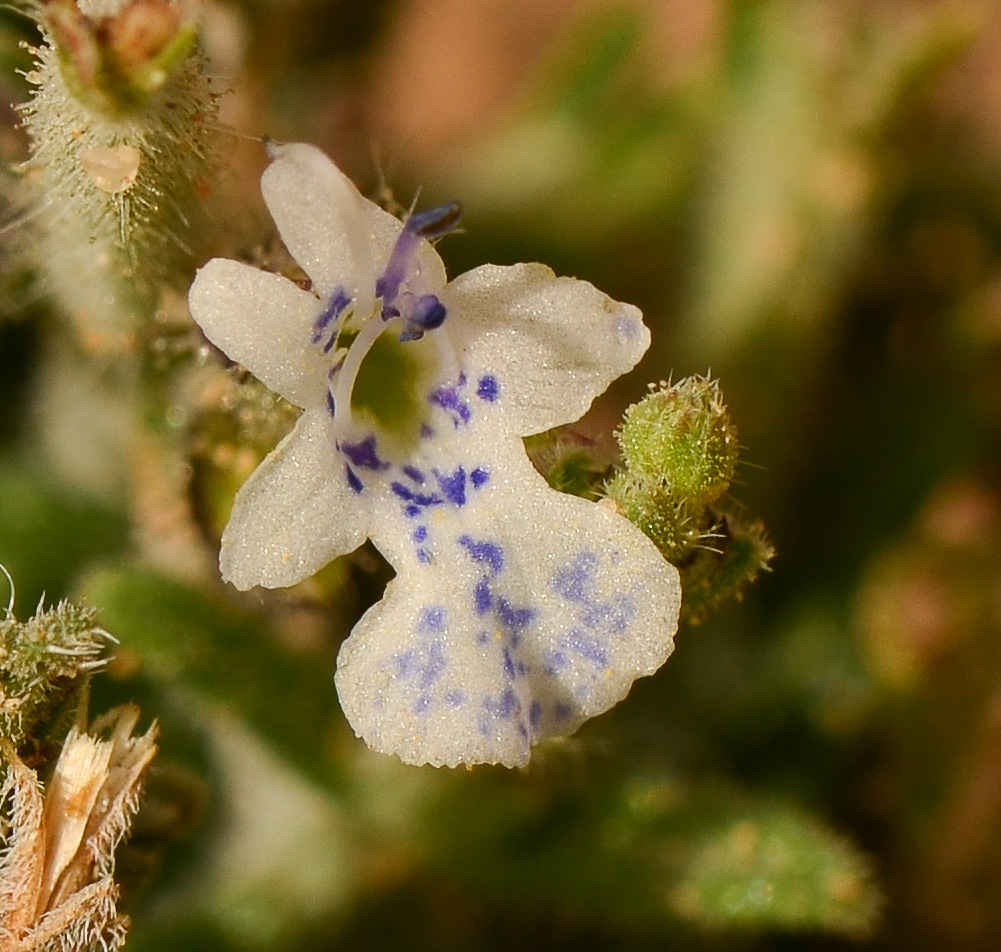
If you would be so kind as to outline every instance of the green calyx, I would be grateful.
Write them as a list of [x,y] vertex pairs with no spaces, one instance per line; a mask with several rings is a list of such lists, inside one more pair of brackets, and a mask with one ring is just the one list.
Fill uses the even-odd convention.
[[727,490],[733,475],[738,454],[737,432],[731,421],[716,382],[700,376],[692,376],[670,386],[662,385],[626,411],[618,437],[627,472],[663,483],[674,497],[689,503],[708,504],[720,498]]
[[744,520],[742,512],[725,498],[737,464],[738,438],[716,381],[695,375],[670,386],[662,384],[626,412],[618,436],[624,466],[605,486],[607,496],[614,501],[618,512],[643,531],[665,557],[682,572],[683,616],[689,624],[699,624],[726,599],[740,597],[746,585],[767,569],[774,552],[761,524]]

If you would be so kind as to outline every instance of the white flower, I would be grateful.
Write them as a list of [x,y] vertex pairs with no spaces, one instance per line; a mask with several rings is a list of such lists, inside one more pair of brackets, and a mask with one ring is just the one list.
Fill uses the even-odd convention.
[[214,344],[304,411],[297,424],[239,491],[221,547],[221,573],[238,588],[290,586],[370,537],[398,572],[383,600],[366,613],[340,651],[336,681],[343,709],[355,730],[372,747],[418,765],[496,762],[511,766],[527,763],[532,743],[565,734],[624,698],[634,678],[654,672],[672,651],[680,600],[678,575],[637,528],[608,508],[551,490],[530,464],[520,438],[577,419],[612,380],[635,365],[650,343],[638,309],[614,302],[583,281],[557,277],[544,265],[481,266],[446,284],[443,265],[429,242],[455,225],[458,205],[413,214],[404,224],[366,200],[323,154],[307,144],[277,146],[262,180],[263,194],[287,247],[311,279],[312,291],[235,261],[213,259],[199,273],[190,292],[191,313]]

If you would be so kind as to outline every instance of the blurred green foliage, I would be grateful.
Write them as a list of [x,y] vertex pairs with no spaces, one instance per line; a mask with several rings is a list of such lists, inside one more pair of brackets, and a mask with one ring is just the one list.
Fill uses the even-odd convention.
[[[97,491],[47,444],[45,403],[60,322],[35,312],[1,322],[0,559],[16,577],[19,605],[72,594],[101,610],[100,621],[123,642],[96,696],[136,696],[163,724],[163,776],[187,778],[149,797],[164,810],[173,794],[207,804],[185,828],[198,846],[167,844],[164,875],[133,895],[131,950],[536,949],[989,949],[1001,946],[1001,150],[977,70],[998,59],[999,27],[992,3],[874,4],[819,0],[719,0],[689,68],[671,77],[659,68],[659,34],[673,29],[655,3],[597,4],[558,22],[551,45],[507,110],[490,110],[473,132],[408,163],[409,143],[390,143],[403,162],[392,183],[401,198],[426,183],[422,203],[459,196],[467,207],[465,238],[443,248],[451,269],[537,258],[641,306],[654,333],[653,352],[587,424],[606,444],[574,435],[553,479],[578,493],[600,485],[608,434],[648,381],[713,371],[744,446],[734,494],[767,525],[778,554],[773,573],[680,637],[674,657],[614,711],[543,751],[528,772],[416,770],[367,752],[341,718],[331,682],[337,642],[379,594],[387,570],[367,548],[291,592],[238,595],[220,585],[211,565],[233,475],[249,472],[285,419],[240,415],[228,382],[139,359],[146,436],[126,441],[129,488]],[[230,84],[254,131],[318,142],[358,169],[379,124],[367,96],[403,56],[406,30],[423,23],[421,56],[449,68],[449,5],[332,0],[213,4],[246,42]],[[215,252],[265,258],[255,234],[233,238],[220,217]],[[2,13],[1,62],[22,64],[20,19]],[[177,478],[155,486],[143,461],[151,454]],[[6,99],[24,95],[16,76],[2,78]],[[6,138],[4,156],[19,159],[17,140]]]

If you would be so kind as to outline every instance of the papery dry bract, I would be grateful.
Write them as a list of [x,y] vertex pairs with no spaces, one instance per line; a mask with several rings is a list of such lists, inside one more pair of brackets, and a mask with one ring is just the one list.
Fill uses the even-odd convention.
[[362,198],[338,169],[317,149],[299,144],[275,147],[261,189],[287,247],[312,280],[312,291],[237,262],[215,259],[200,271],[189,296],[193,316],[213,342],[304,411],[295,428],[240,489],[221,545],[222,575],[238,587],[292,585],[370,537],[399,573],[381,602],[368,611],[341,650],[336,681],[343,708],[354,729],[373,747],[415,764],[527,763],[534,742],[568,733],[625,697],[634,678],[654,672],[672,651],[680,599],[678,575],[637,528],[611,510],[551,490],[530,464],[520,438],[579,418],[613,379],[633,367],[650,344],[638,309],[615,302],[586,282],[556,276],[544,265],[481,266],[447,284],[443,265],[429,242],[451,229],[459,211],[455,204],[414,214],[404,224]]
[[22,762],[10,741],[0,741],[0,750],[8,767],[2,797],[9,807],[10,828],[5,833],[5,848],[0,857],[0,952],[81,952],[119,949],[124,942],[128,921],[115,910],[119,890],[113,879],[115,850],[128,828],[137,807],[143,777],[155,753],[155,726],[139,737],[131,737],[139,716],[139,709],[127,704],[97,720],[89,733],[70,731],[49,782],[43,788],[35,772]]

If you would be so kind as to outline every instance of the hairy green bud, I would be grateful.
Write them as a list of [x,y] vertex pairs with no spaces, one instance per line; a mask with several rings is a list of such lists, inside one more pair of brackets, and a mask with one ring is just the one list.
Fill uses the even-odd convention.
[[104,664],[103,650],[114,640],[110,634],[96,624],[96,611],[64,602],[53,608],[43,611],[40,605],[35,615],[26,622],[19,622],[8,607],[6,617],[0,620],[0,736],[8,738],[20,749],[29,737],[34,742],[43,742],[46,737],[58,737],[61,728],[67,728],[91,674]]
[[671,386],[663,383],[642,400],[627,410],[621,428],[617,434],[627,472],[664,483],[673,496],[691,503],[709,504],[722,496],[727,490],[733,475],[738,453],[737,432],[730,420],[717,383],[702,376],[691,376]]

